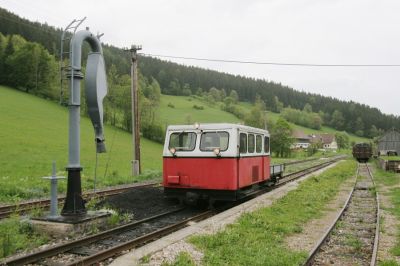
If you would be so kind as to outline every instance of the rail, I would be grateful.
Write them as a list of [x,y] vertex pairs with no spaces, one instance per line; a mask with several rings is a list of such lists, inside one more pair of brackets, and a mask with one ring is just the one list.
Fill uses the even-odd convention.
[[[313,264],[316,257],[321,250],[321,249],[329,239],[330,234],[331,235],[339,221],[343,217],[345,212],[348,210],[353,198],[356,187],[358,183],[358,178],[360,174],[360,164],[358,164],[356,175],[356,180],[353,187],[350,192],[346,200],[344,205],[338,214],[335,218],[333,222],[325,232],[321,238],[314,247],[309,254],[308,258],[304,264],[308,266]],[[379,243],[379,219],[380,215],[379,196],[377,192],[375,194],[376,211],[375,214],[375,222],[376,220],[375,227],[374,240],[371,254],[370,265],[372,266],[376,265],[377,250]],[[369,168],[368,164],[365,164],[368,174],[372,182],[374,188],[376,187],[374,181],[373,176]],[[335,263],[341,263],[336,261]]]
[[[22,214],[27,212],[35,208],[45,208],[50,206],[50,200],[47,199],[43,200],[37,200],[26,202],[18,203],[20,204],[0,206],[0,220],[8,217],[14,213]],[[114,188],[110,188],[101,190],[94,192],[88,192],[83,194],[83,197],[88,200],[94,197],[106,197],[122,193],[136,188],[153,186],[160,184],[156,182],[144,184],[139,185],[137,184]],[[65,199],[64,195],[63,197],[58,197],[58,204],[63,203]]]
[[184,207],[165,212],[148,218],[137,221],[114,228],[94,235],[89,236],[66,243],[58,245],[33,253],[22,256],[16,258],[12,258],[4,261],[3,263],[7,265],[22,265],[36,262],[42,259],[57,255],[68,251],[74,248],[79,248],[85,245],[87,245],[106,238],[122,232],[131,230],[136,227],[143,224],[174,214],[181,211],[185,209]]

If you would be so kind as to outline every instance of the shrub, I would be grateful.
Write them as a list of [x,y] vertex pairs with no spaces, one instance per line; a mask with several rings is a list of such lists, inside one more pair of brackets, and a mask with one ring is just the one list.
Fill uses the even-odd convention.
[[158,124],[142,124],[142,126],[141,130],[144,137],[157,142],[160,143],[164,143],[165,132],[162,126]]
[[227,112],[231,113],[240,119],[242,119],[242,121],[245,117],[245,113],[239,106],[235,105],[231,104],[233,105],[223,105],[221,109]]
[[204,107],[200,105],[201,106],[195,105],[193,105],[193,108],[199,110],[204,110]]
[[167,106],[171,108],[175,108],[175,107],[172,103],[168,103],[168,105]]

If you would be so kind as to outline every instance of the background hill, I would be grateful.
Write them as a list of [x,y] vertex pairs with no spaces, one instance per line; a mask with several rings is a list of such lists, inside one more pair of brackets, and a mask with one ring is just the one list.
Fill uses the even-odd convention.
[[[239,123],[243,121],[235,116],[218,108],[219,105],[208,105],[207,102],[192,97],[184,96],[178,96],[162,95],[159,111],[160,119],[163,125],[176,124],[191,124],[197,122],[206,122],[215,123],[223,121],[224,122]],[[289,122],[290,126],[295,130],[300,130],[307,134],[316,134],[327,133],[336,134],[338,131],[330,127],[323,126],[319,129],[314,129],[302,126]],[[253,104],[246,102],[239,102],[238,105],[244,114],[249,114]],[[281,116],[281,114],[268,111],[266,111],[266,115],[269,121],[275,123]],[[349,134],[349,138],[350,142],[368,142],[371,140],[369,139],[357,136],[353,134]],[[193,108],[194,105],[203,107],[205,109],[201,110]],[[168,104],[174,104],[173,108],[168,106]]]
[[[275,82],[238,76],[195,67],[190,67],[146,56],[140,56],[139,67],[142,74],[141,78],[149,83],[156,80],[162,93],[172,95],[183,95],[208,93],[211,88],[223,89],[228,96],[233,90],[238,94],[240,101],[255,102],[258,95],[265,104],[266,110],[278,112],[285,108],[290,107],[301,110],[308,104],[311,108],[320,118],[323,125],[332,127],[338,130],[350,132],[365,137],[375,137],[387,129],[400,128],[400,118],[392,115],[383,114],[376,108],[353,102],[348,102],[320,95],[301,92]],[[0,83],[29,91],[47,98],[57,99],[57,68],[55,64],[59,51],[59,40],[61,31],[48,25],[29,21],[11,13],[4,9],[0,9],[0,32],[7,36],[8,42],[0,37],[0,62],[7,62],[0,69],[11,69],[13,63],[16,70],[20,70],[18,77],[29,71],[38,73],[41,91],[37,91],[37,80],[34,75],[25,78],[28,82],[23,82],[24,78],[16,78],[6,71],[0,71]],[[41,53],[49,62],[46,70],[39,67],[30,70],[17,65],[23,56],[11,55],[14,49],[10,43],[11,35],[18,34],[30,42],[40,43],[46,51]],[[105,59],[109,73],[113,68],[113,76],[119,78],[129,73],[130,62],[127,53],[116,47],[105,45],[104,50]],[[117,103],[119,109],[123,109],[121,103]],[[50,54],[54,58],[48,58],[46,53]],[[47,73],[54,73],[45,79]],[[37,66],[45,66],[44,62]],[[124,86],[127,84],[118,84]]]

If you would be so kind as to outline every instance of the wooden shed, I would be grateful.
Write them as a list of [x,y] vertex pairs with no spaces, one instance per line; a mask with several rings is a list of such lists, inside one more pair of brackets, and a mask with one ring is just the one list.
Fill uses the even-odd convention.
[[389,151],[396,151],[398,156],[399,154],[400,156],[400,133],[394,130],[388,132],[378,140],[378,151],[381,155],[385,155]]

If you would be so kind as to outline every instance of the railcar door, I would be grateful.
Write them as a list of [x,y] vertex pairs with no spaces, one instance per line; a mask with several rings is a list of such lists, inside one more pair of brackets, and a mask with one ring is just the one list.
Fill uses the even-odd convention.
[[270,140],[269,136],[264,136],[263,151],[263,168],[264,166],[263,172],[264,180],[266,180],[270,179],[270,174],[271,176],[270,169]]
[[260,134],[248,132],[240,132],[239,137],[239,145],[238,172],[238,184],[239,188],[246,187],[259,182],[263,180],[264,171],[263,168],[262,143],[262,137]]

